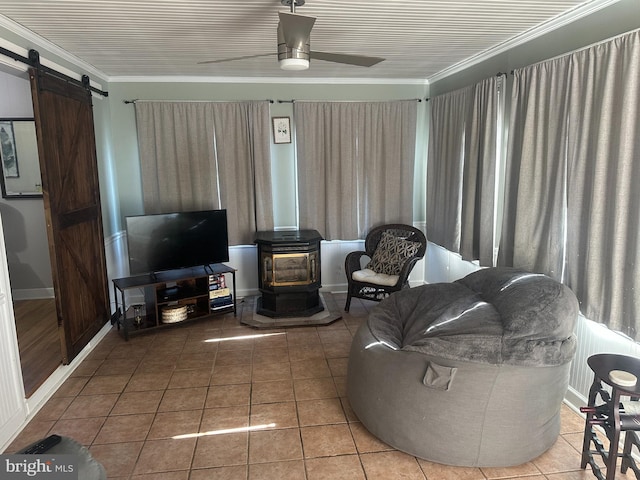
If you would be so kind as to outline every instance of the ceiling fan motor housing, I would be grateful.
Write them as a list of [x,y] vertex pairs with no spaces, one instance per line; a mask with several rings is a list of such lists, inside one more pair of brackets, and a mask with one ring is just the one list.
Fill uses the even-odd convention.
[[285,39],[282,27],[279,23],[278,28],[278,44],[277,46],[278,58],[281,68],[292,70],[302,70],[309,67],[310,55],[310,37],[306,37],[306,41],[298,41],[295,46],[288,46]]

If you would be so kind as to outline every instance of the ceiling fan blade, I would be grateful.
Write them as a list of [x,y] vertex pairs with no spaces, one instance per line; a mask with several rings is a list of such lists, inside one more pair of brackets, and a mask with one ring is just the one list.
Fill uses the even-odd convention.
[[352,65],[358,66],[369,67],[373,66],[385,60],[384,58],[358,55],[341,54],[311,51],[310,54],[311,58],[321,60]]
[[305,16],[291,13],[279,12],[280,22],[286,45],[290,48],[302,49],[303,47],[308,41],[311,31],[316,19],[313,17]]
[[277,54],[275,53],[268,53],[266,54],[249,55],[247,56],[233,57],[216,60],[197,62],[197,64],[208,64],[228,62],[230,61],[248,59],[261,57],[272,56]]

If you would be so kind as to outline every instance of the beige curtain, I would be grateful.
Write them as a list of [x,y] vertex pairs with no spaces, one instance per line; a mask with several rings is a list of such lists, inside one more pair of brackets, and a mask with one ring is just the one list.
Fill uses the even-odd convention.
[[294,107],[294,115],[296,134],[299,211],[299,228],[317,229],[325,239],[359,239],[357,199],[359,166],[356,161],[356,145],[353,139],[357,137],[357,111],[348,104],[334,103],[319,103],[295,102]]
[[416,101],[391,102],[298,102],[294,104],[298,166],[299,223],[301,228],[317,229],[327,240],[338,239],[347,240],[361,238],[374,226],[387,223],[413,223],[413,187],[417,110]]
[[210,103],[145,102],[137,101],[135,107],[145,213],[156,213],[220,208],[215,159],[213,113]]
[[493,230],[495,214],[496,188],[496,170],[498,163],[498,129],[503,126],[498,124],[501,119],[499,92],[503,85],[504,76],[495,76],[480,82],[470,88],[465,124],[464,155],[460,237],[460,254],[464,260],[479,260],[480,265],[492,266],[494,262],[494,234]]
[[430,241],[454,252],[460,252],[461,204],[461,191],[463,167],[464,132],[465,120],[469,92],[466,88],[435,97],[430,100],[431,113],[428,154],[427,175],[427,234]]
[[567,193],[566,184],[567,108],[569,60],[565,57],[515,71],[512,93],[507,162],[504,219],[498,261],[500,265],[517,266],[531,271],[545,273],[558,280],[562,279],[564,269],[565,239],[564,219]]
[[508,185],[504,231],[500,253],[502,263],[545,273],[564,280],[576,294],[586,317],[636,338],[640,313],[640,267],[637,259],[640,254],[640,106],[640,33],[636,31],[561,58],[541,63],[515,72],[512,115],[510,128]]
[[502,77],[491,77],[477,84],[432,98],[427,175],[427,233],[431,241],[461,255],[465,260],[479,260],[482,265],[492,265],[494,245],[493,233],[496,184],[498,115],[499,111],[498,92]]
[[236,225],[232,244],[254,244],[255,231],[272,230],[274,226],[271,182],[269,102],[246,102],[244,103],[214,103],[214,120],[219,186],[221,204],[227,209],[229,226]]
[[273,228],[272,198],[271,189],[269,107],[268,102],[154,102],[138,101],[135,105],[145,213],[154,213],[222,208],[228,209],[229,244],[252,244],[257,230],[269,230]]
[[361,105],[359,110],[360,140],[358,144],[358,163],[361,169],[364,189],[360,191],[359,201],[364,208],[360,208],[358,212],[361,238],[374,226],[382,224],[401,223],[413,225],[413,193],[415,158],[417,101],[405,102],[367,103]]
[[581,303],[581,308],[586,317],[605,324],[636,339],[640,317],[640,120],[640,32],[636,31],[571,55],[573,67],[570,84],[568,167],[568,233],[567,238],[568,268],[567,283],[576,293]]

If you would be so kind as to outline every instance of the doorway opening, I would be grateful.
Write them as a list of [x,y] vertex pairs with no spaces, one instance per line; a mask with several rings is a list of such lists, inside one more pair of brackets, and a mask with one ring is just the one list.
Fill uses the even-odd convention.
[[55,299],[50,297],[45,299],[19,300],[13,302],[22,374],[26,397],[30,397],[62,363],[62,357],[58,332]]
[[[61,346],[57,318],[43,198],[35,193],[41,185],[37,141],[35,134],[28,137],[20,136],[14,120],[32,124],[34,119],[31,89],[27,72],[19,72],[13,69],[0,70],[0,80],[3,86],[3,92],[0,96],[0,118],[12,119],[12,123],[7,125],[16,127],[9,139],[14,147],[11,159],[13,170],[6,170],[3,161],[2,182],[3,187],[0,202],[0,217],[3,225],[7,262],[12,294],[18,345],[24,386],[27,399],[62,363]],[[27,184],[34,188],[33,194],[24,195]],[[29,175],[36,168],[38,174]],[[15,183],[8,184],[7,179]]]

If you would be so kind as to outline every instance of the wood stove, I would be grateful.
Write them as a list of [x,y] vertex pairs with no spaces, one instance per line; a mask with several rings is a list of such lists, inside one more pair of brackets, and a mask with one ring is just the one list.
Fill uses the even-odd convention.
[[320,261],[320,243],[323,237],[315,230],[298,230],[294,231],[267,231],[257,232],[255,242],[258,248],[259,289],[262,295],[258,300],[257,313],[274,318],[278,317],[311,316],[324,309],[320,300],[319,291],[321,284]]

